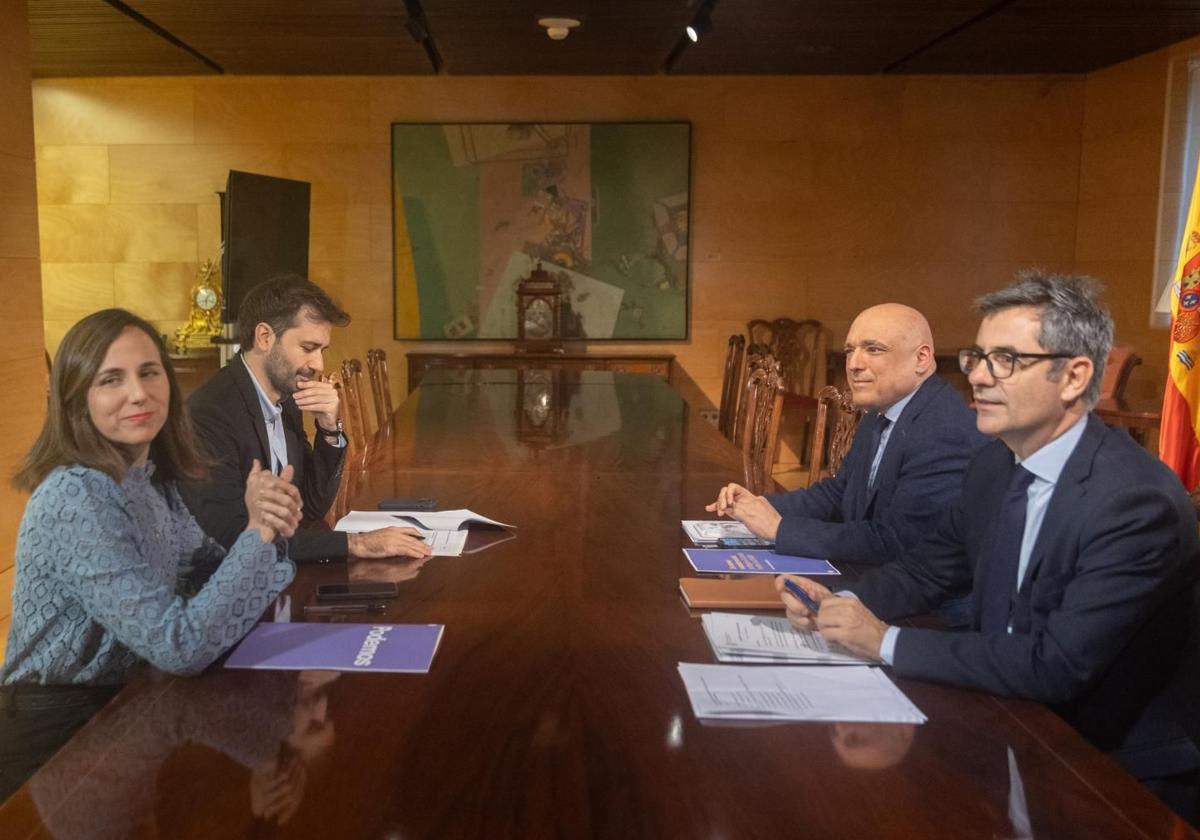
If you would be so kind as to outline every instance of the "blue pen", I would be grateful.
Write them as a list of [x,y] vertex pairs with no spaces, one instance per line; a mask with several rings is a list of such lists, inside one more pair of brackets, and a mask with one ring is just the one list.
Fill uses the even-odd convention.
[[819,603],[814,599],[800,586],[790,579],[785,579],[785,588],[798,599],[815,615],[819,610]]

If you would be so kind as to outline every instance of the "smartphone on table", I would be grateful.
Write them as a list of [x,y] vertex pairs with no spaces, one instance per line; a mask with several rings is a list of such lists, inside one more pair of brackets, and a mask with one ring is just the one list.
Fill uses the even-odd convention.
[[378,509],[385,511],[409,511],[413,510],[432,511],[436,509],[437,505],[436,500],[430,497],[416,497],[412,498],[384,498],[378,504]]
[[318,602],[353,601],[370,601],[380,599],[398,598],[399,591],[396,582],[378,581],[360,581],[356,582],[333,584],[318,584],[316,598]]
[[776,545],[769,541],[753,537],[724,537],[717,540],[717,547],[729,549],[744,548],[762,548],[773,549]]

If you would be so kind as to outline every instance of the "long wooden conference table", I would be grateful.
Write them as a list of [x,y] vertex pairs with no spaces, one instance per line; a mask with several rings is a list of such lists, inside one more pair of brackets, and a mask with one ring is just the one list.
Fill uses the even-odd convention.
[[711,724],[694,718],[676,664],[714,661],[697,619],[679,598],[678,578],[687,574],[680,519],[701,517],[721,483],[740,478],[741,456],[666,383],[653,375],[588,373],[517,382],[514,371],[432,374],[402,406],[380,440],[356,491],[356,507],[372,509],[382,497],[434,496],[442,508],[465,507],[518,526],[515,535],[474,533],[463,556],[424,562],[308,565],[272,615],[299,619],[317,584],[353,578],[400,580],[400,595],[381,616],[345,616],[349,621],[443,623],[446,632],[428,675],[398,675],[231,671],[218,664],[200,678],[145,677],[132,683],[0,810],[0,837],[314,837],[329,838],[570,837],[807,838],[1132,837],[1193,836],[1158,801],[1042,706],[902,679],[897,684],[929,718],[925,726],[799,723],[768,725]]

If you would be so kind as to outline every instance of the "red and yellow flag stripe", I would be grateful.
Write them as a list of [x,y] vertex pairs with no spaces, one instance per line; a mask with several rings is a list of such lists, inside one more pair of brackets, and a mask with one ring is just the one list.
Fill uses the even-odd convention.
[[1160,430],[1159,451],[1161,459],[1176,472],[1189,490],[1200,484],[1200,371],[1196,370],[1200,360],[1200,193],[1194,183],[1171,292],[1171,339],[1167,381],[1165,390]]

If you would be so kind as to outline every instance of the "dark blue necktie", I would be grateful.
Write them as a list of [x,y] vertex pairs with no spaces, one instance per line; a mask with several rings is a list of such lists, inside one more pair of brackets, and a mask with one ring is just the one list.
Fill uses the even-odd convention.
[[884,433],[891,424],[891,420],[885,416],[881,416],[880,420],[872,434],[872,461],[869,468],[868,475],[868,489],[873,487],[876,477],[882,454],[880,450]]
[[1035,476],[1020,465],[1015,465],[995,523],[991,538],[983,558],[980,628],[983,633],[1007,632],[1011,602],[1019,584],[1016,580],[1026,517],[1027,491]]

